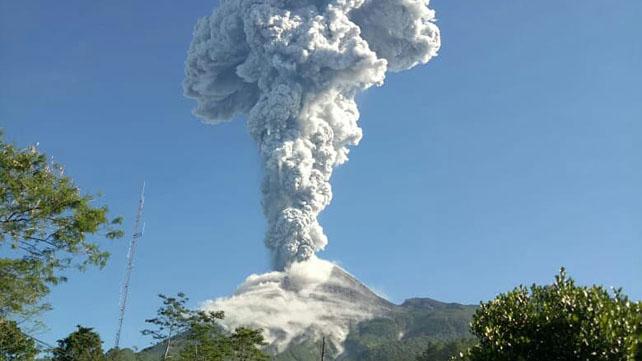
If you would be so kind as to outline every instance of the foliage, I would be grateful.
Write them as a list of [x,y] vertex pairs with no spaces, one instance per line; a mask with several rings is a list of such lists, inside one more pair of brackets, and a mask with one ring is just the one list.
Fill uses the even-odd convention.
[[[386,318],[377,318],[361,322],[353,326],[344,344],[346,352],[341,356],[341,360],[350,361],[368,361],[372,360],[401,361],[414,360],[426,350],[427,346],[432,344],[439,345],[462,339],[470,339],[469,324],[476,307],[449,303],[444,303],[426,298],[415,298],[405,302]],[[302,359],[298,357],[284,357],[278,356],[279,360],[287,361]],[[314,345],[316,351],[318,346]]]
[[259,348],[265,345],[264,338],[262,335],[262,330],[258,330],[240,327],[236,329],[234,333],[228,338],[231,350],[231,356],[230,361],[268,361],[268,356]]
[[138,361],[139,359],[134,351],[128,348],[121,349],[119,348],[111,348],[105,355],[105,361]]
[[462,339],[448,342],[430,342],[422,354],[417,357],[416,361],[448,361],[466,351],[469,347],[473,345],[474,341],[473,339]]
[[18,259],[0,258],[0,317],[18,313],[27,318],[33,313],[37,313],[42,310],[48,309],[48,305],[38,304],[39,300],[48,293],[48,288],[41,278],[43,264],[34,259]]
[[479,340],[479,344],[469,350],[463,358],[472,361],[504,361],[575,360],[626,361],[641,360],[642,338],[642,303],[633,303],[618,289],[612,294],[600,286],[584,287],[576,286],[574,280],[568,277],[563,268],[552,285],[544,286],[533,285],[528,289],[521,286],[487,303],[482,303],[480,308],[474,316],[471,327],[474,334]]
[[183,347],[179,354],[178,361],[217,361],[222,360],[231,353],[230,345],[226,336],[221,333],[220,327],[216,321],[223,318],[223,312],[208,313],[199,311],[194,312],[189,325],[189,329],[185,336],[186,339]]
[[34,341],[22,333],[15,321],[11,321],[0,317],[0,361],[33,361],[37,352]]
[[[165,344],[161,358],[165,360],[171,356],[181,361],[266,361],[268,356],[260,350],[265,345],[261,330],[257,330],[246,328],[238,328],[231,334],[225,334],[218,323],[224,316],[224,312],[208,312],[189,309],[186,304],[189,300],[185,294],[179,292],[176,297],[169,297],[161,294],[162,305],[157,312],[157,317],[145,321],[156,327],[141,332]],[[154,348],[142,351],[142,354],[149,354],[154,352]],[[170,345],[175,345],[178,351],[171,352]]]
[[154,328],[142,330],[142,334],[150,336],[155,340],[164,341],[166,346],[163,359],[167,359],[170,349],[172,337],[178,334],[186,332],[189,328],[191,316],[191,312],[186,306],[188,299],[184,293],[179,292],[176,297],[171,297],[161,294],[157,295],[162,299],[162,305],[157,311],[157,317],[145,320],[145,322],[154,325]]
[[0,258],[0,315],[20,313],[37,304],[49,291],[49,287],[67,279],[60,272],[73,266],[82,270],[91,265],[104,266],[109,254],[100,250],[97,244],[89,240],[88,236],[100,233],[111,239],[121,237],[123,232],[116,228],[121,222],[120,217],[110,221],[107,217],[107,207],[92,207],[93,196],[81,194],[70,178],[64,175],[63,168],[47,161],[47,157],[34,147],[20,149],[3,141],[0,133],[0,248],[6,248],[8,256]]
[[58,345],[52,352],[53,354],[52,361],[105,361],[102,348],[102,342],[99,335],[90,328],[83,327],[78,324],[77,330],[73,332],[66,338],[58,341]]
[[189,341],[179,354],[179,361],[266,361],[270,358],[261,349],[265,344],[262,331],[248,328],[238,328],[230,335],[226,335],[220,332],[214,323],[193,325],[188,336]]

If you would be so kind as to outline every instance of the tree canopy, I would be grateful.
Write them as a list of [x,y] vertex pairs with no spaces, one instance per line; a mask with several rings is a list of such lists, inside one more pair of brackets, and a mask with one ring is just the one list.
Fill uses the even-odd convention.
[[0,249],[4,250],[0,262],[0,316],[25,312],[28,307],[36,305],[49,290],[49,286],[67,280],[62,271],[72,266],[82,270],[91,265],[103,267],[108,259],[108,253],[101,250],[96,242],[89,238],[94,234],[113,239],[123,235],[119,228],[120,218],[109,220],[107,206],[93,206],[94,196],[83,194],[70,178],[65,175],[62,167],[49,161],[35,146],[20,148],[5,142],[0,132]]
[[574,280],[568,277],[563,268],[552,285],[540,286],[534,285],[529,288],[519,286],[512,291],[501,295],[489,302],[483,303],[474,316],[471,326],[472,332],[479,340],[479,344],[471,348],[463,358],[470,361],[505,361],[575,360],[634,361],[642,360],[642,303],[631,302],[619,289],[612,293],[600,286],[584,287],[576,285]]
[[37,353],[35,342],[31,339],[24,335],[17,325],[15,321],[11,321],[0,318],[0,361],[29,361],[33,360]]
[[102,342],[99,335],[90,328],[85,327],[78,325],[76,330],[67,337],[61,340],[58,340],[58,345],[53,351],[52,361],[102,361],[105,359],[103,353],[102,346]]
[[142,333],[164,343],[163,360],[170,359],[170,347],[175,340],[179,350],[173,357],[180,361],[267,361],[268,357],[261,349],[265,344],[261,329],[238,328],[229,335],[217,322],[225,317],[222,311],[215,312],[189,309],[186,305],[189,299],[184,293],[179,292],[175,297],[159,295],[162,301],[162,305],[157,311],[157,317],[145,321],[155,327],[143,330]]
[[137,356],[136,352],[129,348],[113,348],[106,352],[105,357],[106,361],[138,361],[139,359]]

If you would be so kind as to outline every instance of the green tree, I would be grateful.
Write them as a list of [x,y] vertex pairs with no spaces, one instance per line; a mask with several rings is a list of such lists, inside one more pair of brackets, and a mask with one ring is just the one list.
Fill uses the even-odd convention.
[[52,352],[53,354],[52,361],[104,361],[104,357],[102,347],[102,342],[99,335],[90,328],[83,327],[78,324],[77,330],[73,332],[66,338],[58,341],[58,345]]
[[0,258],[0,316],[27,314],[32,311],[49,291],[49,286],[66,280],[61,272],[70,267],[76,267],[81,270],[91,265],[104,266],[109,255],[88,237],[99,234],[112,239],[122,236],[122,231],[117,229],[120,219],[108,220],[106,207],[92,206],[93,196],[83,195],[70,178],[64,175],[62,167],[48,161],[46,156],[37,150],[35,146],[21,149],[4,142],[0,132],[0,249],[6,250]]
[[631,302],[619,289],[611,293],[599,286],[585,287],[577,286],[563,268],[552,285],[544,286],[533,285],[529,289],[521,286],[487,303],[483,303],[474,316],[471,326],[473,334],[478,338],[479,344],[469,349],[463,359],[472,361],[520,361],[565,360],[641,361],[642,339],[642,303]]
[[161,342],[165,342],[165,350],[163,356],[163,361],[168,358],[173,337],[185,333],[189,328],[194,313],[185,305],[189,299],[184,293],[179,292],[176,297],[171,297],[161,294],[157,295],[162,299],[162,305],[157,311],[157,317],[145,320],[145,322],[153,325],[156,327],[149,329],[142,330],[142,335],[150,336],[155,340]]
[[22,333],[15,321],[6,320],[0,317],[0,361],[31,361],[35,358],[37,351],[34,341]]
[[132,349],[126,348],[121,349],[119,348],[111,348],[105,355],[105,361],[137,361],[138,359],[137,355]]
[[261,347],[265,346],[264,338],[262,334],[262,330],[251,329],[249,328],[242,327],[236,329],[233,334],[229,336],[229,339],[231,351],[231,360],[236,361],[265,361],[269,360],[268,355],[261,350]]
[[231,334],[225,334],[218,323],[224,316],[223,312],[212,312],[192,310],[187,307],[188,297],[183,293],[179,292],[175,298],[160,294],[162,305],[157,311],[157,317],[145,321],[155,326],[150,329],[146,329],[141,332],[149,336],[165,345],[162,360],[168,360],[171,351],[173,356],[177,353],[171,350],[176,340],[176,349],[180,350],[177,356],[179,361],[268,361],[268,356],[260,350],[265,344],[262,331],[248,328],[238,328]]
[[221,312],[210,312],[199,311],[194,312],[189,323],[189,329],[185,335],[186,339],[185,344],[179,354],[179,361],[222,361],[227,356],[231,354],[230,343],[228,338],[223,334],[220,326],[217,321],[223,319],[225,313]]

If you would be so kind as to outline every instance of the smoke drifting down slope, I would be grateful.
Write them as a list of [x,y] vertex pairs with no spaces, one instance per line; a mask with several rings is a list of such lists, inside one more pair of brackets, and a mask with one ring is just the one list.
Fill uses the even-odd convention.
[[264,167],[264,178],[262,186],[263,209],[268,225],[265,242],[271,253],[275,270],[283,270],[293,263],[310,259],[327,245],[327,238],[316,218],[330,202],[332,197],[330,180],[334,167],[348,161],[349,146],[358,144],[363,134],[357,123],[359,114],[355,101],[356,93],[375,85],[382,85],[387,70],[400,71],[428,61],[437,53],[440,45],[439,30],[434,24],[434,12],[428,8],[427,0],[222,0],[213,14],[198,20],[186,65],[185,94],[197,100],[196,115],[213,124],[241,115],[246,117],[249,130],[259,147]]
[[282,352],[292,341],[317,340],[324,336],[341,352],[342,344],[350,330],[350,325],[377,316],[383,316],[390,313],[394,305],[377,295],[335,264],[313,257],[306,261],[294,263],[284,271],[276,271],[260,275],[250,275],[233,296],[205,302],[203,306],[205,310],[222,310],[227,313],[223,324],[231,329],[242,326],[249,326],[263,329],[267,342],[278,352]]

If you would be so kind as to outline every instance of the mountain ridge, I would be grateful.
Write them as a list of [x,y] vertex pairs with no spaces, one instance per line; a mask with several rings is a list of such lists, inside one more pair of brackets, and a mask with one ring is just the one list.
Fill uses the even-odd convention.
[[[301,265],[286,272],[273,272],[248,277],[232,296],[215,300],[205,305],[207,310],[223,310],[227,316],[222,322],[228,330],[243,326],[263,329],[268,345],[265,350],[276,361],[318,361],[321,339],[325,338],[327,360],[349,361],[368,360],[387,361],[406,360],[420,354],[430,342],[444,342],[470,338],[469,323],[477,306],[443,302],[427,297],[412,297],[397,305],[378,295],[355,277],[340,267],[327,261],[319,261],[308,265]],[[158,354],[163,345],[157,345],[139,352],[142,354]],[[175,347],[175,353],[181,347]]]

